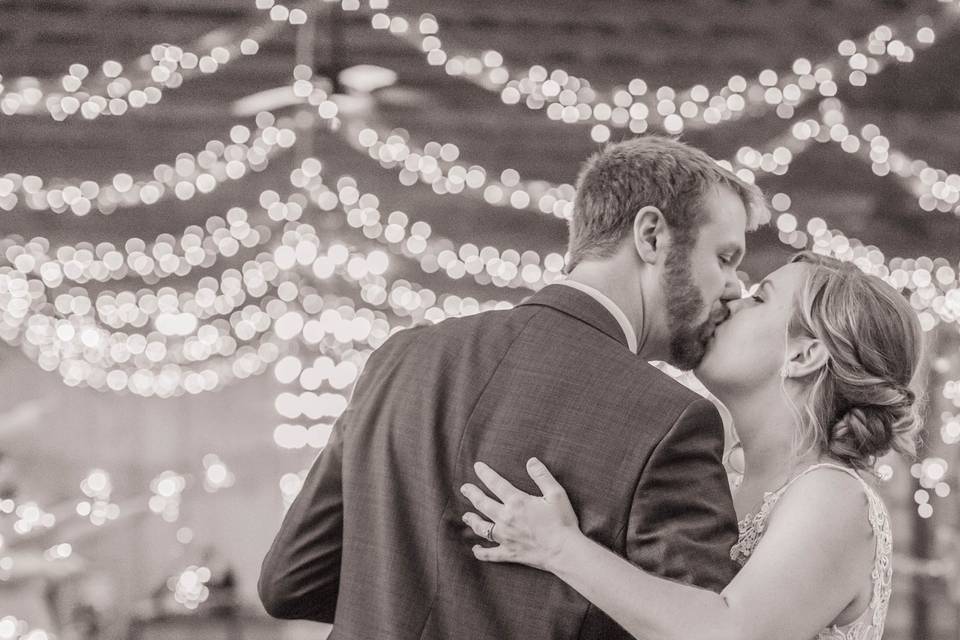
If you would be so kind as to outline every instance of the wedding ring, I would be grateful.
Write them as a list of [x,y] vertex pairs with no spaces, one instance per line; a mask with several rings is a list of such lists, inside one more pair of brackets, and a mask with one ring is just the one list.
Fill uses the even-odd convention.
[[490,523],[489,527],[483,532],[482,537],[492,542],[496,542],[493,537],[493,532],[495,527],[495,523]]

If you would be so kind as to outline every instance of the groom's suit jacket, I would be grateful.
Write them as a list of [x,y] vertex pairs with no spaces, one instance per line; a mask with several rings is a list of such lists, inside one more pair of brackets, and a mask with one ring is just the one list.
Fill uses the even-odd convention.
[[712,405],[627,350],[622,328],[604,307],[587,294],[566,286],[548,286],[514,309],[487,313],[398,332],[371,356],[326,448],[314,463],[263,564],[258,590],[267,612],[277,617],[334,622],[333,638],[342,640],[469,639],[509,640],[629,638],[625,631],[553,575],[520,565],[482,563],[473,557],[470,546],[478,541],[460,519],[472,507],[458,490],[468,480],[479,484],[471,468],[475,460],[486,461],[524,491],[538,493],[524,468],[528,457],[539,456],[567,490],[585,534],[653,574],[720,591],[736,573],[728,554],[738,532],[722,459],[722,421]]

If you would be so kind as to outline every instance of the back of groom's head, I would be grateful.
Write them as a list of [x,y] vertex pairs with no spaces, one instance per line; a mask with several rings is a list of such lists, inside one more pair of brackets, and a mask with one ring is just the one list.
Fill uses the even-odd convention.
[[637,211],[646,206],[655,206],[661,211],[676,245],[689,249],[695,243],[700,226],[707,221],[699,204],[709,189],[719,186],[729,188],[737,194],[743,202],[748,215],[748,228],[752,229],[770,217],[761,191],[719,165],[703,151],[667,137],[650,135],[607,145],[603,150],[588,158],[579,176],[573,214],[570,222],[568,272],[582,261],[602,259],[613,255],[630,230]]

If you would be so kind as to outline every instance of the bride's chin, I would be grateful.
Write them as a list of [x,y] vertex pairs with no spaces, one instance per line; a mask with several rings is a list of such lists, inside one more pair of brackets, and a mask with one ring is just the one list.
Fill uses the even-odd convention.
[[719,386],[718,373],[722,371],[722,367],[719,368],[713,342],[711,341],[699,365],[695,368],[693,372],[697,379],[712,393],[716,396],[716,390]]

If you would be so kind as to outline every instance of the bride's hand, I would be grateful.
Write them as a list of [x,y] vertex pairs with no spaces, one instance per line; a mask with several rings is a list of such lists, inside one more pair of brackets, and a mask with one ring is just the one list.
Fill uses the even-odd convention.
[[530,495],[518,489],[483,462],[475,463],[474,468],[481,481],[500,501],[494,500],[473,484],[464,484],[461,491],[486,519],[473,512],[464,513],[463,519],[476,534],[498,544],[494,547],[473,546],[473,553],[482,561],[518,563],[549,571],[553,569],[555,562],[572,539],[583,534],[579,530],[578,520],[566,492],[539,460],[532,458],[527,462],[527,471],[542,493],[542,497]]

